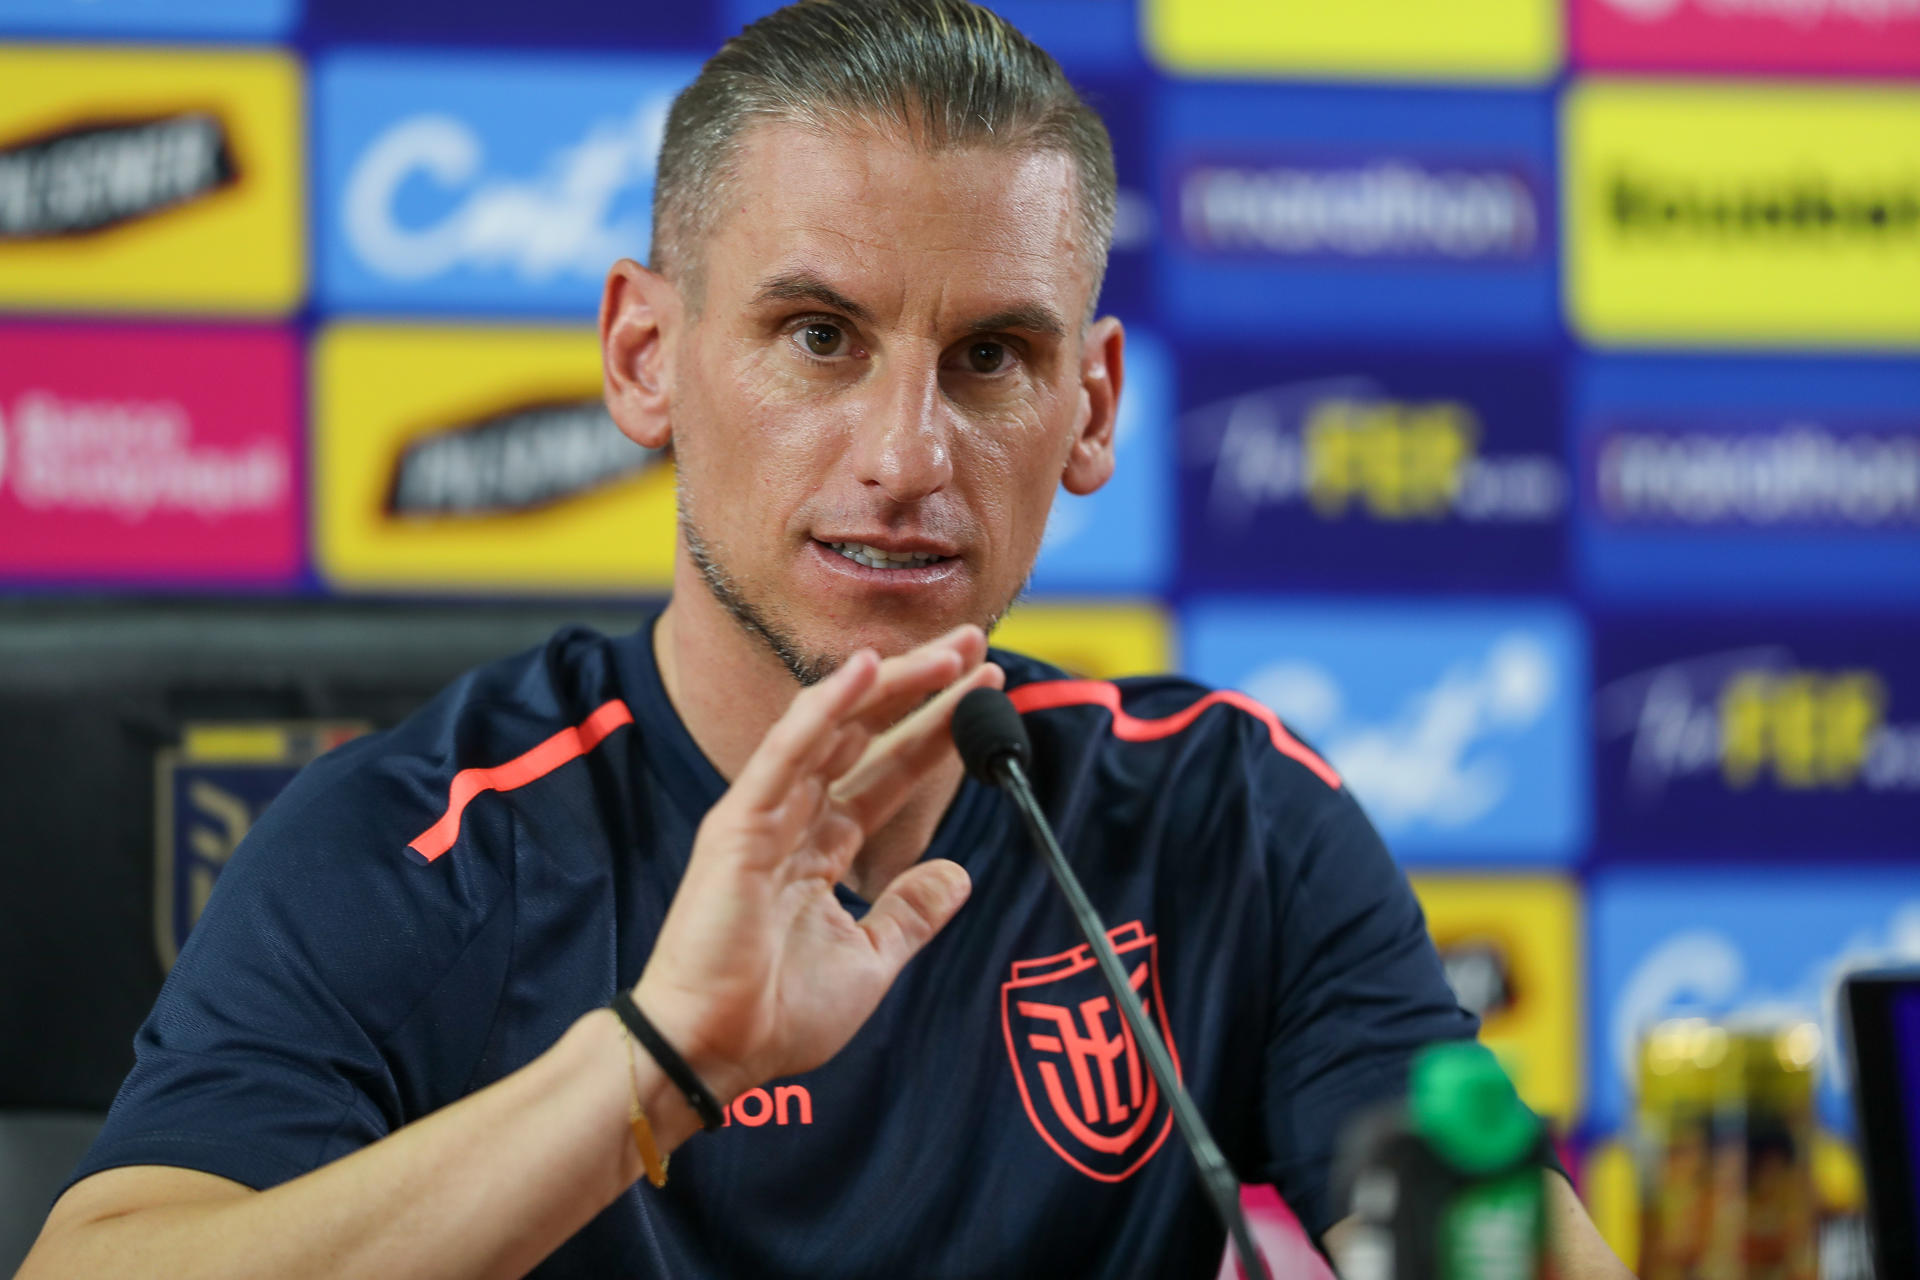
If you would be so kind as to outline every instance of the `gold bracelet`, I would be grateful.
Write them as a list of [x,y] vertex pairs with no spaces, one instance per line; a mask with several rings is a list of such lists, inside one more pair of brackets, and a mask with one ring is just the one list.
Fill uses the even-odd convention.
[[620,1031],[628,1051],[632,1097],[630,1116],[630,1128],[648,1180],[657,1188],[663,1187],[667,1180],[667,1167],[670,1156],[661,1156],[649,1121],[641,1105],[638,1077],[637,1058],[633,1038],[623,1026]]

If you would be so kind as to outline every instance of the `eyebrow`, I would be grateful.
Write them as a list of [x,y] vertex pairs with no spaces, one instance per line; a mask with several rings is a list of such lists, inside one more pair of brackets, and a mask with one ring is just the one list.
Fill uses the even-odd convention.
[[[870,309],[848,297],[811,271],[797,270],[771,277],[761,282],[754,295],[756,305],[776,301],[810,301],[841,312],[858,321],[869,322],[874,318]],[[1041,303],[1025,302],[975,319],[963,327],[970,333],[1017,331],[1055,338],[1065,336],[1066,326],[1055,311]]]
[[756,292],[754,300],[756,304],[774,301],[812,301],[841,312],[858,321],[871,322],[872,311],[844,295],[812,272],[799,270],[772,277],[762,282]]
[[1054,338],[1064,337],[1066,331],[1064,323],[1052,309],[1040,303],[1023,303],[972,321],[966,328],[971,332],[1021,331]]

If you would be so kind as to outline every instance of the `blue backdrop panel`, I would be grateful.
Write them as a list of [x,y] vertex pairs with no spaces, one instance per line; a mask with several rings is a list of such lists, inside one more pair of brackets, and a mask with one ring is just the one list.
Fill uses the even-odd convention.
[[1579,470],[1576,537],[1581,574],[1597,595],[1618,601],[1711,599],[1731,602],[1876,600],[1891,603],[1920,599],[1920,360],[1639,357],[1584,357],[1572,379],[1571,453]]
[[1157,154],[1163,235],[1163,296],[1180,325],[1201,333],[1279,333],[1317,337],[1385,334],[1469,340],[1546,339],[1557,332],[1553,136],[1550,95],[1520,92],[1357,89],[1187,82],[1164,91]]
[[1564,864],[1576,859],[1586,839],[1588,807],[1584,751],[1586,653],[1577,617],[1557,604],[1379,603],[1296,607],[1213,600],[1197,603],[1183,615],[1186,666],[1202,681],[1243,690],[1276,710],[1339,770],[1394,852],[1405,862]]
[[1666,1017],[1748,1014],[1770,1019],[1817,1019],[1823,1026],[1822,1113],[1829,1125],[1852,1129],[1843,1091],[1846,1067],[1834,1006],[1836,980],[1847,967],[1895,961],[1920,962],[1920,869],[1871,872],[1804,869],[1750,870],[1737,877],[1706,871],[1609,870],[1595,875],[1588,900],[1592,959],[1590,1121],[1596,1132],[1611,1132],[1627,1120],[1635,1047],[1643,1029]]
[[1565,479],[1557,424],[1560,364],[1549,354],[1408,355],[1386,349],[1225,348],[1197,344],[1181,351],[1180,488],[1182,580],[1196,588],[1437,589],[1553,589],[1563,580]]
[[619,257],[647,257],[655,156],[671,99],[698,71],[697,59],[571,55],[514,58],[508,55],[355,51],[324,57],[317,74],[317,216],[320,302],[329,307],[367,312],[452,311],[541,314],[591,321],[609,265]]
[[1799,618],[1700,620],[1685,625],[1660,616],[1596,620],[1594,725],[1599,844],[1611,857],[1709,856],[1739,861],[1762,855],[1912,857],[1920,808],[1920,625],[1866,617],[1837,625]]

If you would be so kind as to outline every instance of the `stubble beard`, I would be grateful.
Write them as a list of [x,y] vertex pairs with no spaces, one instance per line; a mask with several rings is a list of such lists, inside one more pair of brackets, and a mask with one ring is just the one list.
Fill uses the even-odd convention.
[[[756,606],[714,555],[689,512],[683,495],[678,514],[679,530],[688,554],[709,592],[745,634],[763,643],[802,688],[814,685],[831,675],[845,659],[836,655],[809,653],[792,630],[775,620],[768,612]],[[989,634],[1015,602],[1027,593],[1025,579],[1006,603],[980,623]]]

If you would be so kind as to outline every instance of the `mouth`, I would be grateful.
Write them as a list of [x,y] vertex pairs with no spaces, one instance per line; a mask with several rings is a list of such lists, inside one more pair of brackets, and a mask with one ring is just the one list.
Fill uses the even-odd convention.
[[899,570],[921,568],[945,562],[953,557],[930,552],[910,551],[891,551],[856,542],[825,542],[821,544],[841,557],[871,569],[884,570]]

